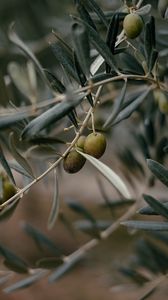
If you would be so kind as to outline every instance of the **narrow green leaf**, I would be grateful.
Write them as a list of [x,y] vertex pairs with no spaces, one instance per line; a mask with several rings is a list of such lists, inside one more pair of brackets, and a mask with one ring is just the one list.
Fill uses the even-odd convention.
[[41,251],[42,249],[42,247],[45,246],[57,256],[62,256],[62,253],[60,249],[45,235],[40,231],[29,224],[27,223],[23,224],[22,223],[22,227],[25,232],[34,240],[36,244],[39,248]]
[[148,195],[143,195],[144,199],[148,204],[148,205],[152,207],[154,211],[156,211],[158,214],[163,216],[168,219],[168,208],[163,204],[154,198]]
[[[115,13],[112,17],[111,21],[109,25],[106,39],[106,42],[110,49],[113,54],[115,53],[115,45],[117,37],[119,26],[119,14],[117,13]],[[109,73],[111,68],[107,65],[106,66],[106,73]]]
[[137,229],[141,230],[156,231],[168,231],[168,222],[161,222],[149,221],[145,221],[129,220],[131,221],[127,221],[121,222],[121,225],[127,226],[129,228]]
[[167,170],[164,166],[157,162],[151,159],[148,159],[147,162],[147,164],[152,173],[165,185],[168,186],[168,168]]
[[18,139],[18,138],[14,132],[11,132],[9,139],[11,151],[13,155],[16,160],[26,171],[32,178],[36,178],[35,177],[34,175],[31,167],[27,161],[19,152],[16,147]]
[[16,271],[14,272],[23,273],[27,273],[28,271],[28,266],[26,262],[22,259],[14,254],[13,252],[9,250],[5,247],[1,245],[0,246],[0,253],[5,259],[4,264],[10,269]]
[[51,44],[51,49],[52,49],[55,56],[58,61],[64,68],[67,73],[74,79],[78,82],[79,82],[78,78],[76,74],[73,62],[73,59],[71,54],[63,45],[56,41],[55,43]]
[[106,19],[106,17],[104,13],[97,3],[93,0],[87,0],[87,2],[92,11],[94,11],[97,15],[106,28],[108,27],[108,23]]
[[119,113],[114,122],[113,125],[115,125],[124,120],[125,119],[129,118],[134,111],[139,107],[148,95],[151,90],[151,87],[146,90],[136,99],[129,105],[126,107]]
[[79,63],[87,79],[90,77],[90,48],[88,35],[86,29],[83,24],[75,23],[72,26],[72,35],[74,43],[75,52],[77,56]]
[[5,157],[2,149],[0,145],[0,161],[2,165],[2,166],[6,172],[8,176],[14,185],[16,185],[15,180],[13,176],[12,172],[10,168],[10,166]]
[[95,166],[100,173],[114,186],[123,197],[130,199],[132,199],[132,198],[129,191],[127,187],[121,178],[111,169],[106,165],[97,159],[89,155],[84,153],[77,150],[80,154],[84,156],[91,164]]
[[41,278],[45,277],[48,273],[48,270],[42,270],[38,271],[34,274],[15,283],[10,286],[5,288],[3,291],[8,294],[9,293],[11,293],[18,290],[29,287],[36,282],[38,282]]
[[147,4],[143,6],[137,10],[136,9],[136,14],[138,14],[144,16],[149,14],[152,8],[152,5],[151,4]]
[[121,109],[123,102],[124,101],[127,87],[127,81],[125,81],[125,82],[122,89],[120,94],[115,100],[113,107],[112,112],[108,118],[107,119],[103,126],[103,129],[105,129],[111,126],[115,119],[119,113]]
[[92,19],[85,6],[86,5],[83,5],[81,0],[75,0],[76,7],[79,14],[82,20],[89,24],[93,29],[97,31],[97,29]]
[[[145,206],[147,207],[143,207],[138,210],[138,213],[142,215],[159,215],[159,213],[150,206]],[[163,202],[162,203],[164,206],[164,208],[165,206],[167,211],[168,207],[168,202]]]
[[81,253],[76,256],[75,256],[56,269],[56,271],[51,274],[48,279],[49,283],[51,283],[55,282],[59,279],[65,274],[73,268],[78,263],[82,260],[84,256],[84,252],[81,252]]
[[16,208],[19,203],[20,199],[20,197],[19,197],[13,201],[10,205],[8,205],[1,210],[0,213],[0,221],[7,221],[13,214]]
[[53,198],[52,205],[50,213],[48,220],[48,228],[51,229],[52,229],[57,219],[59,211],[59,191],[58,178],[57,173],[55,168],[54,173],[54,193]]
[[39,260],[36,262],[36,266],[39,268],[46,269],[55,269],[55,268],[60,266],[63,262],[64,261],[60,258],[54,257],[46,257],[48,258],[43,258]]
[[106,44],[101,38],[100,36],[90,25],[83,21],[78,18],[74,17],[74,19],[78,22],[83,23],[88,31],[89,37],[90,37],[90,41],[97,50],[101,55],[109,66],[114,70],[115,70],[118,75],[119,72],[114,62],[114,59],[112,54],[109,48]]
[[7,107],[9,102],[9,98],[7,88],[5,82],[5,80],[1,72],[0,73],[0,90],[1,92],[0,105],[4,107]]
[[62,102],[49,109],[31,121],[30,122],[24,129],[22,133],[22,139],[27,139],[31,137],[36,135],[38,133],[43,129],[57,121],[64,117],[66,115],[76,106],[82,101],[86,94],[83,93],[81,96],[81,94],[76,96],[72,95],[67,95],[65,100]]
[[95,219],[92,215],[81,203],[70,200],[67,200],[66,202],[70,209],[71,209],[77,213],[82,215],[92,223],[95,225],[96,224],[96,220]]

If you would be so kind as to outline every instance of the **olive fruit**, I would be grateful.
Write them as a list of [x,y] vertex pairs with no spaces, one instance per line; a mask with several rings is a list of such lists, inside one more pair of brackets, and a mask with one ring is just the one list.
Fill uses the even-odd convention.
[[83,151],[84,147],[84,143],[86,138],[84,135],[81,135],[78,140],[76,144],[76,147],[82,149]]
[[105,136],[101,133],[91,133],[86,137],[84,145],[84,152],[90,155],[96,157],[94,158],[99,158],[104,154],[106,147],[106,140]]
[[4,181],[3,186],[3,202],[7,201],[7,200],[16,194],[16,189],[14,185],[8,181]]
[[75,173],[79,171],[84,165],[86,160],[83,156],[74,149],[70,151],[64,159],[63,164],[63,166],[64,170],[68,173]]
[[143,23],[142,19],[138,14],[132,13],[130,14],[129,14],[124,18],[123,25],[124,30],[127,37],[133,39],[137,37],[141,32],[143,27]]

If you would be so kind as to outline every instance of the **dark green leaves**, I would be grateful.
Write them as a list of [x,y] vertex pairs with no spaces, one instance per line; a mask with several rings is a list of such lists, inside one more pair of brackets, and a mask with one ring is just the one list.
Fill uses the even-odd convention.
[[0,253],[5,259],[4,264],[10,269],[16,271],[14,272],[23,273],[27,273],[28,271],[28,266],[26,262],[24,260],[17,256],[12,252],[3,246],[0,245]]
[[164,166],[153,160],[149,159],[147,161],[148,166],[151,171],[164,185],[168,186],[168,171]]
[[0,162],[6,172],[10,179],[13,183],[14,185],[16,184],[11,170],[9,165],[5,157],[2,149],[0,145]]
[[168,210],[167,206],[166,206],[160,202],[158,201],[154,198],[148,195],[143,195],[145,201],[147,202],[149,206],[153,208],[153,210],[157,212],[158,214],[163,216],[168,219]]
[[118,73],[120,73],[119,72],[114,62],[114,59],[112,54],[109,48],[106,44],[102,39],[98,33],[88,24],[85,22],[81,22],[83,21],[75,17],[75,20],[84,24],[88,32],[90,39],[90,41],[96,49],[102,56],[108,65],[114,70]]
[[117,124],[123,120],[126,119],[131,116],[131,115],[142,103],[148,95],[151,89],[152,88],[148,88],[148,89],[141,93],[140,96],[139,96],[131,103],[122,110],[121,111],[116,118],[113,124],[113,125]]
[[153,16],[151,16],[149,22],[148,21],[145,25],[145,39],[144,41],[145,45],[145,49],[147,61],[148,66],[149,70],[149,72],[151,72],[158,56],[158,52],[155,48],[156,44],[155,31],[155,20]]
[[72,27],[72,34],[74,43],[75,51],[76,54],[80,65],[87,79],[90,77],[90,48],[88,36],[86,29],[84,26],[84,25],[78,23],[74,23]]
[[125,221],[120,224],[126,226],[129,228],[131,228],[139,230],[157,231],[168,231],[168,222],[165,223],[165,222],[146,221],[139,221],[135,220],[131,220],[129,221]]
[[36,118],[31,121],[30,122],[25,128],[22,133],[22,139],[26,139],[36,135],[38,133],[43,129],[48,127],[49,126],[62,118],[66,115],[76,106],[82,101],[85,95],[86,94],[81,94],[77,96],[73,95],[67,95],[65,100],[62,102],[49,109]]

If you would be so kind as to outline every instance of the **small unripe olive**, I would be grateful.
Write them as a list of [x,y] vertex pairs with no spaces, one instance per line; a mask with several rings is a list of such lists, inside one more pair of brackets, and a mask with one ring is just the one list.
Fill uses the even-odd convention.
[[124,30],[127,37],[133,39],[137,37],[141,32],[143,28],[143,23],[142,19],[138,14],[132,13],[130,14],[129,14],[124,18],[123,25]]
[[87,136],[81,135],[78,140],[76,144],[76,147],[81,148],[83,151],[84,147],[84,144],[86,137]]
[[105,136],[101,133],[90,133],[86,138],[84,145],[84,152],[90,155],[96,157],[94,158],[99,158],[104,154],[106,147],[106,140]]
[[84,166],[86,159],[80,154],[75,150],[74,149],[70,151],[64,159],[63,163],[63,167],[66,172],[71,173],[75,173],[77,172]]
[[7,200],[16,194],[16,189],[14,185],[8,181],[4,181],[3,186],[3,202],[7,201]]

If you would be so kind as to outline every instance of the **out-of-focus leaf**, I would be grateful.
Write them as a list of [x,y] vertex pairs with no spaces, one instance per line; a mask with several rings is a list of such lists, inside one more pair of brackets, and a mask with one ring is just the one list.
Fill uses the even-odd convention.
[[146,138],[149,145],[154,145],[156,135],[155,132],[154,123],[152,119],[153,118],[151,118],[147,116],[144,121],[144,125],[145,133]]
[[5,157],[2,149],[0,145],[0,162],[2,165],[8,176],[14,185],[16,185],[15,180],[13,176],[12,172],[8,163]]
[[57,173],[55,168],[54,173],[54,191],[52,205],[50,213],[48,220],[48,228],[51,229],[52,229],[58,216],[59,210],[59,191],[58,178]]
[[77,255],[70,259],[62,265],[56,269],[56,271],[51,274],[48,279],[49,283],[51,283],[55,282],[59,279],[74,267],[75,267],[76,264],[80,262],[83,258],[85,254],[83,253],[85,252],[81,252],[81,253]]
[[58,61],[64,68],[68,74],[78,82],[80,82],[79,81],[74,68],[73,59],[71,54],[63,45],[56,41],[55,43],[51,44],[51,47],[55,56]]
[[143,195],[144,199],[148,204],[148,205],[152,207],[154,211],[156,211],[158,214],[163,216],[168,219],[168,208],[163,204],[154,198],[148,195]]
[[48,258],[43,258],[39,260],[36,262],[36,266],[39,268],[48,269],[54,269],[59,266],[63,263],[63,260],[61,258],[51,257],[46,257]]
[[106,44],[101,38],[100,36],[90,25],[83,21],[78,18],[74,17],[74,19],[78,22],[79,22],[83,23],[88,31],[89,37],[90,37],[90,41],[97,50],[99,52],[106,62],[112,69],[113,70],[117,72],[115,73],[119,73],[119,72],[114,62],[114,59],[112,54],[109,48]]
[[127,86],[127,81],[125,81],[125,82],[122,89],[120,94],[115,100],[113,107],[112,112],[108,118],[107,119],[103,126],[104,129],[107,129],[105,128],[110,127],[119,113],[121,109],[122,105],[123,102],[125,97]]
[[147,282],[148,280],[147,278],[137,271],[132,268],[124,267],[120,267],[119,270],[122,274],[130,278],[138,284],[142,285],[143,284]]
[[141,149],[143,155],[145,159],[147,159],[151,157],[148,145],[146,140],[144,136],[142,135],[144,134],[138,133],[140,134],[136,134],[135,137],[140,148],[140,151]]
[[40,250],[44,249],[43,248],[43,246],[45,246],[50,250],[57,256],[62,256],[62,253],[60,249],[46,236],[37,229],[30,225],[31,224],[26,223],[22,225],[22,227],[27,234],[33,239]]
[[10,269],[16,271],[14,272],[23,273],[27,273],[29,269],[27,264],[24,260],[17,256],[12,252],[5,247],[1,245],[0,246],[0,253],[5,259],[4,264]]
[[127,221],[121,222],[121,225],[127,226],[129,228],[137,229],[141,230],[156,231],[168,231],[168,222],[161,222],[149,221],[145,221],[129,220],[131,221]]
[[129,191],[127,187],[120,177],[111,169],[106,165],[97,159],[85,153],[81,152],[77,150],[80,154],[84,156],[91,164],[95,166],[100,173],[114,186],[123,197],[130,199],[132,198]]
[[14,132],[13,131],[10,135],[10,145],[11,151],[13,155],[16,160],[26,171],[32,178],[36,178],[35,177],[34,175],[31,167],[27,161],[19,152],[16,147],[18,138]]
[[6,115],[2,115],[0,119],[0,127],[1,131],[3,129],[9,128],[16,124],[17,123],[22,121],[27,118],[27,117],[32,115],[32,111],[31,113],[22,112],[24,113],[20,112],[16,112],[16,114],[10,113],[9,113]]
[[[86,82],[87,84],[87,79],[81,68],[79,63],[77,57],[76,53],[74,51],[74,63],[76,71],[80,81],[82,87],[85,86]],[[87,98],[91,106],[93,106],[93,101],[91,93],[87,95]]]
[[38,271],[34,274],[15,283],[10,286],[5,288],[3,291],[8,294],[9,293],[11,293],[18,290],[29,287],[36,282],[38,282],[41,278],[45,277],[48,273],[48,270],[42,270]]
[[147,162],[147,164],[152,173],[165,185],[168,186],[168,171],[164,166],[157,162],[151,159],[148,159]]
[[30,179],[32,179],[32,176],[29,175],[23,167],[22,169],[22,165],[21,167],[17,162],[9,162],[9,164],[10,168],[14,170],[20,174],[25,176],[29,178]]
[[85,6],[86,5],[83,5],[81,0],[75,0],[76,7],[79,14],[82,20],[89,24],[93,29],[97,31],[96,27],[92,19]]
[[52,146],[46,145],[35,145],[31,147],[25,152],[25,155],[27,158],[32,157],[38,159],[45,159],[52,158],[50,157],[56,158],[58,157],[58,153],[56,151]]
[[[122,69],[124,69],[124,74],[125,73],[128,73],[140,75],[144,75],[144,70],[141,63],[137,60],[136,55],[136,51],[134,57],[132,54],[125,52],[119,54],[119,61],[121,64]],[[127,72],[125,72],[126,69]]]
[[66,100],[60,103],[49,109],[36,118],[31,121],[30,122],[24,129],[22,133],[22,138],[24,139],[29,138],[36,135],[40,131],[50,125],[64,117],[66,115],[76,106],[82,101],[86,94],[83,93],[82,95],[67,95]]
[[86,29],[83,24],[75,23],[74,23],[72,27],[72,33],[74,44],[75,52],[77,56],[79,63],[87,79],[90,77],[90,48],[88,35]]
[[106,15],[105,17],[104,13],[97,3],[93,0],[87,0],[87,2],[92,11],[94,11],[97,15],[106,28],[107,28],[108,24],[106,19]]
[[13,214],[19,202],[20,198],[19,196],[16,200],[15,200],[10,204],[4,207],[0,212],[0,221],[5,221],[9,219]]
[[6,85],[5,82],[5,80],[1,72],[0,73],[0,88],[1,94],[0,101],[0,105],[4,107],[8,106],[9,100],[9,98]]
[[151,10],[152,7],[151,4],[147,4],[143,6],[137,10],[136,9],[136,14],[138,14],[144,16],[149,14]]
[[[73,223],[75,228],[84,232],[89,232],[87,233],[91,232],[92,234],[93,227],[92,223],[88,220],[78,220]],[[105,230],[112,224],[111,220],[96,220],[97,228],[101,231]]]
[[[138,213],[144,215],[158,215],[159,213],[151,207],[149,206],[145,206],[147,207],[143,207],[138,210]],[[167,210],[168,208],[168,202],[163,202],[164,208],[165,206]]]
[[113,200],[109,201],[108,206],[106,203],[102,204],[104,207],[109,207],[109,205],[112,209],[119,208],[125,206],[131,205],[136,202],[135,201],[134,199],[122,199],[120,200]]
[[167,145],[168,141],[168,138],[164,136],[158,141],[158,142],[156,146],[156,150],[155,148],[156,153],[155,155],[156,159],[158,162],[163,164],[165,159],[165,156],[166,154],[164,150],[166,145]]
[[158,9],[160,13],[160,15],[164,18],[166,18],[168,7],[168,1],[166,0],[159,0],[158,3]]
[[46,69],[44,70],[49,81],[51,86],[54,90],[54,91],[58,91],[59,93],[63,93],[65,92],[65,88],[61,81],[56,77],[57,76],[48,70]]
[[32,88],[28,72],[26,65],[23,66],[16,62],[10,62],[8,66],[8,72],[13,82],[17,88],[25,97],[30,99],[30,100],[34,98],[35,90],[36,89]]
[[82,215],[85,218],[89,221],[90,221],[90,226],[91,224],[92,230],[90,232],[91,235],[97,238],[100,238],[100,234],[99,230],[97,226],[97,222],[95,218],[93,216],[82,204],[77,202],[71,201],[68,200],[67,203],[70,208],[78,214]]
[[122,110],[121,111],[116,118],[113,124],[114,125],[118,124],[120,122],[125,119],[129,118],[134,111],[139,107],[148,95],[151,90],[151,88],[146,89],[144,92],[143,91],[141,95],[128,106],[126,107]]
[[66,201],[66,202],[69,208],[76,212],[76,213],[81,215],[83,216],[87,219],[93,224],[95,225],[96,224],[96,220],[95,219],[89,211],[80,203],[75,201],[69,200]]
[[42,67],[37,59],[32,52],[26,45],[19,37],[14,30],[13,25],[14,24],[12,24],[9,29],[8,36],[10,41],[13,43],[23,51],[26,55],[27,56],[32,60],[35,65],[37,69],[37,70],[41,76],[41,77],[47,86],[51,89],[50,84],[48,80]]
[[149,67],[151,59],[151,57],[153,50],[155,47],[156,42],[155,39],[155,20],[153,16],[151,16],[149,21],[145,24],[145,35],[144,40],[145,50],[147,61],[148,67]]

